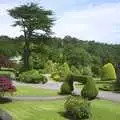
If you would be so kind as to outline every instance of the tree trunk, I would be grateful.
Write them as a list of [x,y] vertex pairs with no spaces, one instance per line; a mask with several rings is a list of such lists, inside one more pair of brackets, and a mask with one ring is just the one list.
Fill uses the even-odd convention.
[[24,68],[25,70],[29,70],[30,68],[29,60],[30,54],[30,40],[31,36],[29,32],[28,36],[27,33],[24,29],[25,42],[24,49],[24,56],[23,54],[24,62]]
[[24,51],[24,66],[25,70],[29,70],[30,69],[29,60],[30,54],[30,50],[29,46],[30,46],[29,42],[26,38],[25,42]]

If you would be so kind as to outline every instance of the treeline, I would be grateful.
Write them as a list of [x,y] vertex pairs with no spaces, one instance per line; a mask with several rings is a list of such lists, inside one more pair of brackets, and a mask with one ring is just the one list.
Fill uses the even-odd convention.
[[[98,43],[94,41],[83,41],[76,38],[74,38],[70,36],[65,36],[63,39],[55,37],[50,38],[43,36],[34,36],[32,39],[30,47],[31,53],[30,61],[31,65],[34,69],[44,69],[46,63],[50,61],[54,62],[52,63],[57,63],[61,64],[66,63],[71,67],[76,69],[80,71],[83,67],[89,71],[91,70],[92,71],[97,73],[95,74],[99,74],[99,68],[106,63],[110,62],[114,64],[115,65],[119,63],[120,61],[120,45],[114,45],[110,44]],[[23,56],[24,39],[23,35],[14,39],[6,36],[1,36],[0,39],[0,54],[3,54],[10,57],[12,56],[19,55]]]

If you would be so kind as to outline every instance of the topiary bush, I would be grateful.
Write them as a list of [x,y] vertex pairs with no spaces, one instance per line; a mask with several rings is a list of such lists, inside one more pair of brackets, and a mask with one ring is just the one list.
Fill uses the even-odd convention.
[[64,94],[63,95],[67,94],[71,94],[72,91],[70,85],[66,82],[65,81],[62,85],[60,90],[60,94]]
[[114,66],[110,63],[107,64],[102,67],[102,73],[101,80],[116,80],[116,74]]
[[40,74],[39,73],[38,71],[33,69],[34,70],[32,70],[25,72],[21,73],[19,76],[19,80],[23,82],[30,83],[37,83],[42,82],[42,83],[46,81],[44,76]]
[[70,116],[72,119],[79,120],[85,120],[90,118],[91,117],[90,104],[88,101],[81,99],[81,97],[77,96],[69,96],[66,101],[64,105],[65,106],[66,114]]
[[76,81],[81,83],[84,84],[88,81],[90,76],[86,75],[78,75],[72,74],[72,77],[73,81]]
[[65,80],[65,82],[67,82],[70,87],[70,88],[72,92],[74,88],[73,85],[73,78],[72,74],[68,74]]
[[96,87],[94,80],[91,78],[93,77],[91,77],[84,86],[81,92],[81,96],[85,99],[86,99],[90,100],[95,99],[98,94],[98,89]]

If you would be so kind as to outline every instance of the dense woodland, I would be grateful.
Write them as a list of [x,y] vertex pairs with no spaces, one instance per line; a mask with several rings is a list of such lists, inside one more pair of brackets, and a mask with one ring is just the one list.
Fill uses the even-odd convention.
[[[50,38],[43,36],[33,36],[32,39],[30,46],[31,55],[30,60],[31,66],[35,69],[44,69],[45,65],[48,61],[52,61],[53,63],[57,63],[61,64],[66,63],[71,67],[80,71],[82,67],[83,68],[92,69],[93,72],[97,72],[94,74],[99,74],[99,68],[106,63],[110,62],[114,64],[115,65],[119,63],[120,57],[119,52],[120,54],[120,45],[114,45],[110,44],[98,43],[94,41],[85,41],[69,36],[65,36],[63,39],[55,37],[48,37]],[[10,57],[19,55],[23,56],[24,41],[24,37],[22,36],[14,38],[10,38],[6,36],[1,36],[0,39],[0,54]],[[94,69],[98,69],[98,70],[94,70]]]

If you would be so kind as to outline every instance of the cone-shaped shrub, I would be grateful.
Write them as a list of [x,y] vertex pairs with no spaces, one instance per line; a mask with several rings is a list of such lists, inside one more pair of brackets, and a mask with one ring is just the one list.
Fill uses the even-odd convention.
[[116,80],[116,74],[114,66],[110,63],[109,63],[105,65],[104,65],[102,69],[102,74],[101,79],[104,80]]
[[90,78],[87,82],[83,88],[81,92],[81,96],[85,99],[91,100],[96,98],[96,97],[98,93],[98,88],[97,90],[96,85],[93,79],[90,77]]
[[71,88],[67,82],[64,82],[61,87],[60,95],[61,94],[71,94],[72,91]]

